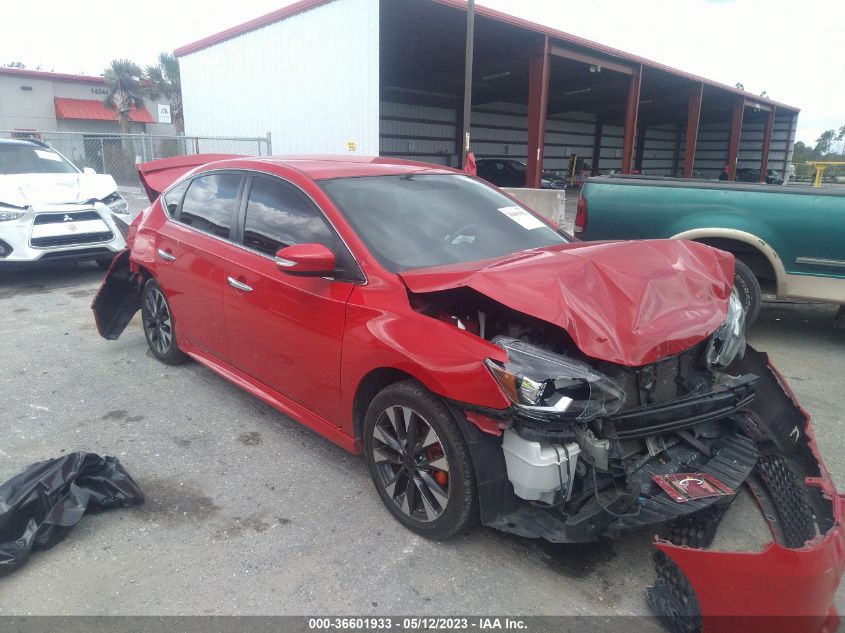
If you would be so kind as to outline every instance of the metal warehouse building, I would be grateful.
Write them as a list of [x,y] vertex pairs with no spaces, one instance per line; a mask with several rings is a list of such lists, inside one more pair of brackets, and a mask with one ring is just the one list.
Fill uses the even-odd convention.
[[[274,153],[349,153],[400,157],[457,166],[461,156],[467,6],[462,0],[305,0],[176,50],[181,66],[186,133],[201,135],[271,135]],[[785,170],[790,159],[798,109],[490,9],[476,7],[470,144],[477,157],[506,157],[527,161],[527,186],[538,186],[542,169],[566,170],[574,153],[596,174],[614,170],[657,175],[716,178],[724,166]]]

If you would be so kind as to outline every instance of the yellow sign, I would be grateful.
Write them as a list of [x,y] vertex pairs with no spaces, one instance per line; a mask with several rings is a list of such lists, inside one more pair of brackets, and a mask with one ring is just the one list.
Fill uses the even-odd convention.
[[349,152],[355,152],[357,149],[357,143],[354,141],[348,141],[347,144],[347,148]]

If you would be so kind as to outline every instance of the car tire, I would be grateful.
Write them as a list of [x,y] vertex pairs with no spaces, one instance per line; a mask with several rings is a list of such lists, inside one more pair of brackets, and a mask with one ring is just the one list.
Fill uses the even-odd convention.
[[169,365],[174,365],[184,362],[187,358],[179,349],[176,342],[175,329],[175,322],[168,302],[160,286],[154,279],[149,279],[143,287],[141,306],[142,326],[151,353],[160,361]]
[[754,274],[748,266],[738,259],[735,259],[735,265],[734,286],[738,294],[745,312],[746,322],[746,327],[751,326],[756,320],[761,309],[762,293],[759,282]]
[[113,258],[103,258],[95,260],[98,267],[102,270],[107,271],[111,265]]
[[376,395],[367,411],[363,427],[364,451],[368,469],[378,493],[387,508],[398,521],[413,532],[430,539],[444,540],[471,526],[478,518],[478,503],[473,466],[468,445],[453,415],[442,400],[415,381],[403,381],[389,386]]

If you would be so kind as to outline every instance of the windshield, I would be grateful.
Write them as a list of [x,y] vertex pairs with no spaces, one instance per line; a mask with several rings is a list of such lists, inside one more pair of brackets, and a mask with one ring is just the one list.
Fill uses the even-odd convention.
[[78,173],[77,169],[60,155],[49,148],[29,145],[7,144],[0,144],[0,174],[60,173]]
[[566,239],[539,219],[497,191],[470,177],[459,175],[408,175],[400,176],[363,177],[321,181],[320,186],[342,212],[372,253],[384,267],[393,272],[500,257],[514,252],[566,243]]

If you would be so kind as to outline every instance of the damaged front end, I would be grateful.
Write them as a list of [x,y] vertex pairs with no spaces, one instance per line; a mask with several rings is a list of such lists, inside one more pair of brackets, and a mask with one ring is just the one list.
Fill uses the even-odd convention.
[[[513,404],[505,410],[491,410],[455,403],[474,426],[496,436],[485,443],[490,446],[474,461],[496,464],[489,477],[478,476],[483,523],[527,537],[540,537],[553,542],[586,542],[649,526],[661,526],[721,502],[746,481],[758,458],[758,447],[746,431],[749,424],[743,411],[753,399],[757,376],[752,373],[729,373],[723,370],[745,347],[742,307],[733,299],[723,326],[685,351],[642,366],[627,366],[585,356],[562,329],[506,307],[467,288],[411,296],[412,304],[422,313],[446,321],[490,341],[505,352],[508,361],[486,360],[485,365]],[[696,474],[718,489],[677,502],[666,490],[674,478]]]
[[[765,355],[746,346],[741,306],[731,298],[724,323],[708,337],[681,352],[642,366],[627,366],[585,356],[564,329],[509,308],[468,288],[408,294],[415,309],[492,342],[507,354],[507,362],[486,361],[486,365],[512,403],[507,410],[491,410],[453,401],[454,412],[465,420],[476,473],[483,524],[518,535],[561,543],[588,542],[638,530],[657,534],[656,582],[647,595],[650,607],[675,631],[761,630],[834,631],[837,620],[831,604],[845,564],[845,538],[839,525],[840,500],[817,453],[809,420]],[[720,552],[708,550],[723,516],[742,490],[751,490],[771,528],[775,541],[759,552]],[[801,616],[775,625],[762,616]],[[738,627],[736,617],[751,617]]]

